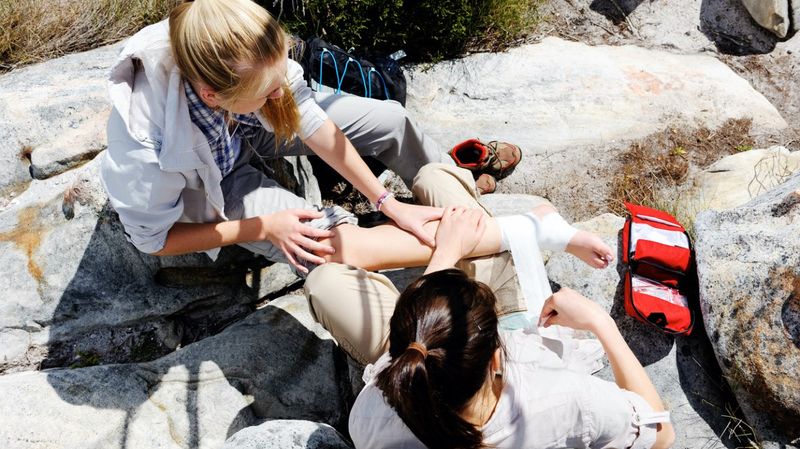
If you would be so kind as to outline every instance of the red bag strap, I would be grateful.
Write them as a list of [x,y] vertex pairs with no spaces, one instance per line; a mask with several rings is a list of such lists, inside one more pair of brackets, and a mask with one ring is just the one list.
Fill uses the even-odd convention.
[[668,213],[655,209],[644,206],[631,204],[625,201],[625,206],[631,216],[631,220],[636,223],[644,223],[655,228],[674,231],[685,232],[685,228],[679,223],[675,217]]

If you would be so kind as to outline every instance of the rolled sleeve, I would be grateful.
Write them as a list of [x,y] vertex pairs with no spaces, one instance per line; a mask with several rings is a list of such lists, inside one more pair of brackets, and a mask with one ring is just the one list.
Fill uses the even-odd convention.
[[657,423],[669,421],[668,412],[656,412],[640,395],[620,388],[610,382],[592,377],[584,392],[585,416],[590,417],[589,424],[590,439],[594,442],[592,447],[599,448],[623,448],[640,449],[651,448],[656,441],[657,431]]
[[140,251],[151,254],[164,248],[168,232],[183,214],[183,204],[181,193],[185,185],[185,179],[181,174],[162,171],[158,165],[154,150],[146,147],[126,148],[124,142],[109,141],[109,148],[105,155],[101,168],[101,178],[109,197],[110,203],[118,214],[128,239]]
[[306,139],[316,132],[323,123],[327,120],[328,116],[316,102],[314,98],[312,89],[309,87],[303,76],[304,72],[300,64],[289,58],[287,72],[288,83],[298,108],[300,116],[300,128],[298,131],[301,139]]

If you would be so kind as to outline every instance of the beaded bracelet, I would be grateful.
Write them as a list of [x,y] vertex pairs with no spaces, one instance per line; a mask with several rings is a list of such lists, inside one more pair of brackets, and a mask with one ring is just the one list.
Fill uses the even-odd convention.
[[385,191],[376,201],[374,204],[377,211],[380,211],[382,206],[385,202],[385,201],[394,196],[391,192],[387,191]]

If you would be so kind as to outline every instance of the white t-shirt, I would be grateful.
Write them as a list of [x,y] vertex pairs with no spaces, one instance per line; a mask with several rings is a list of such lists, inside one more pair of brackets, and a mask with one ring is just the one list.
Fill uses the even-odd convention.
[[[618,388],[615,384],[592,376],[567,369],[556,354],[543,345],[541,336],[521,330],[501,332],[507,353],[503,376],[504,386],[495,412],[482,430],[486,444],[500,449],[553,448],[650,448],[656,440],[656,428],[654,424],[638,425],[654,413],[651,407],[637,394]],[[375,383],[376,374],[387,365],[390,359],[388,353],[365,370],[365,387],[359,395],[350,414],[349,425],[350,434],[357,449],[421,449],[426,448],[413,434],[387,402]]]

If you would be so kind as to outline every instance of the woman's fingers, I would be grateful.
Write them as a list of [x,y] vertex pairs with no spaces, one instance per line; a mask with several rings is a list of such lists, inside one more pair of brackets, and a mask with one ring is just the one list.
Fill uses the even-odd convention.
[[428,233],[422,226],[414,226],[411,231],[417,238],[427,245],[431,247],[435,247],[435,238]]
[[296,257],[310,262],[319,265],[326,263],[325,259],[309,252],[302,246],[295,243],[293,243],[289,246]]
[[557,314],[554,303],[554,299],[552,295],[545,301],[540,313],[539,326],[544,326],[546,322],[551,316]]
[[322,218],[324,215],[324,213],[320,211],[308,209],[293,209],[292,212],[300,219],[313,219]]
[[321,239],[324,238],[331,238],[335,236],[335,232],[333,230],[329,230],[314,228],[310,226],[306,226],[303,232],[304,235],[311,238]]
[[302,265],[297,262],[294,256],[291,251],[287,248],[282,248],[282,250],[287,259],[287,261],[299,271],[305,274],[308,274],[308,269]]
[[317,253],[334,254],[335,250],[332,246],[324,244],[304,236],[299,236],[294,242],[304,249]]

